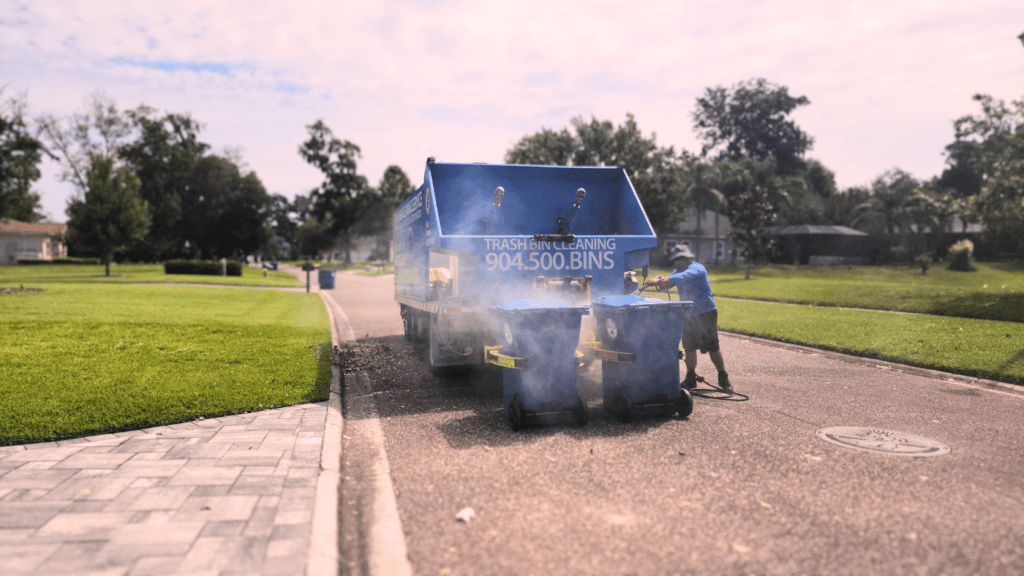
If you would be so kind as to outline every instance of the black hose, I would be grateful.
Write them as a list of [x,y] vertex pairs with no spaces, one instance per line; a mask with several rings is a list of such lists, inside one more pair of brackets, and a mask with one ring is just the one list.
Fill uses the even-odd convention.
[[702,377],[698,375],[697,381],[708,385],[711,389],[690,389],[691,396],[700,397],[704,399],[728,401],[740,402],[749,400],[749,397],[733,390],[726,390],[720,387],[713,385]]

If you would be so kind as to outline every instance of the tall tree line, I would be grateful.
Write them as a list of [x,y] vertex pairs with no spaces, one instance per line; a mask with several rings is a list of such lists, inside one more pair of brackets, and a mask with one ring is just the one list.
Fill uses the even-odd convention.
[[[729,87],[713,86],[697,98],[691,114],[692,126],[702,145],[697,154],[658,146],[653,135],[644,137],[631,114],[618,128],[607,120],[572,118],[569,129],[544,129],[520,138],[504,156],[507,163],[574,165],[622,165],[630,176],[658,234],[671,233],[688,210],[713,210],[726,214],[732,227],[731,237],[748,262],[764,261],[772,252],[771,227],[792,224],[827,224],[848,226],[888,238],[895,255],[931,254],[940,257],[956,232],[963,234],[967,222],[982,222],[988,250],[1024,252],[1024,130],[1024,101],[1005,103],[983,94],[975,97],[983,111],[954,121],[955,141],[946,147],[947,167],[942,175],[920,181],[902,169],[892,168],[878,175],[869,185],[837,189],[834,172],[818,160],[808,157],[815,140],[795,123],[790,114],[800,107],[810,105],[808,97],[791,95],[786,87],[756,77]],[[962,222],[959,232],[952,224]]]
[[[106,249],[85,238],[94,238],[95,234],[71,234],[72,230],[101,229],[103,222],[95,220],[101,215],[108,220],[116,220],[113,205],[85,210],[83,206],[111,200],[108,195],[95,193],[100,185],[93,172],[99,169],[115,174],[123,170],[138,182],[132,186],[143,210],[129,210],[137,215],[130,237],[122,235],[115,249],[132,259],[152,261],[183,257],[222,258],[237,257],[260,250],[267,244],[269,233],[267,223],[271,199],[255,172],[242,168],[240,160],[229,154],[211,154],[209,145],[200,140],[202,125],[186,113],[162,113],[147,106],[123,110],[101,93],[88,98],[84,109],[67,118],[45,115],[38,119],[39,130],[51,153],[62,165],[61,179],[72,184],[76,191],[68,208],[69,249],[84,254],[96,254],[106,258]],[[145,226],[139,226],[139,220],[145,220]]]
[[[619,125],[595,117],[571,119],[568,127],[526,134],[505,153],[506,163],[621,166],[626,170],[658,234],[671,233],[689,210],[714,210],[726,214],[732,225],[732,237],[748,262],[763,260],[772,252],[770,226],[793,224],[840,224],[887,237],[897,253],[941,255],[951,235],[964,235],[968,223],[981,223],[988,253],[1024,251],[1024,101],[1005,102],[983,94],[975,96],[981,112],[954,120],[954,141],[946,147],[947,166],[941,175],[923,181],[896,167],[879,174],[869,185],[837,190],[833,171],[809,155],[815,140],[798,126],[790,115],[811,101],[761,77],[726,86],[709,87],[695,102],[689,119],[702,147],[695,153],[658,144],[655,133],[644,134],[632,113]],[[292,200],[267,193],[258,176],[231,153],[214,154],[201,138],[202,125],[186,113],[164,113],[145,106],[123,110],[102,94],[93,95],[81,111],[62,119],[48,114],[30,121],[25,96],[0,97],[0,217],[33,222],[43,218],[34,184],[40,178],[39,163],[47,155],[61,162],[61,177],[76,188],[68,215],[77,221],[105,211],[70,209],[80,203],[111,202],[111,194],[87,194],[103,182],[120,182],[115,188],[135,191],[147,223],[116,242],[116,251],[137,260],[158,260],[176,257],[227,257],[259,252],[270,258],[292,258],[340,247],[347,256],[357,236],[380,235],[380,255],[389,253],[390,214],[415,188],[399,166],[390,165],[376,187],[359,173],[360,146],[336,136],[322,120],[307,126],[308,139],[299,145],[298,155],[323,173],[322,184]],[[84,240],[95,235],[77,233],[69,239],[72,251],[102,255],[111,244]]]

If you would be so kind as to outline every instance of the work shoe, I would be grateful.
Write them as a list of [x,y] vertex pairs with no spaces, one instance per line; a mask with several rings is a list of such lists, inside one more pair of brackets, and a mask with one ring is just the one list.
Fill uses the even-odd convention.
[[697,377],[695,372],[688,372],[685,377],[681,384],[681,388],[691,390],[696,388],[697,382]]
[[731,392],[733,389],[732,385],[729,380],[727,372],[718,372],[718,385],[722,390],[726,391]]

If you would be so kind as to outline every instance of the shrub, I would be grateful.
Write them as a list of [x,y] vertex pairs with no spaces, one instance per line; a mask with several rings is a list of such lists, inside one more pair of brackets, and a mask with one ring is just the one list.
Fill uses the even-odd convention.
[[56,257],[52,259],[26,258],[21,258],[17,260],[18,265],[98,265],[102,262],[97,258],[61,257]]
[[[170,274],[203,275],[221,275],[222,271],[220,262],[214,261],[184,260],[172,260],[164,263],[165,273]],[[242,266],[239,262],[229,261],[226,265],[227,276],[242,276]]]
[[915,263],[921,268],[922,274],[927,274],[927,271],[931,264],[931,257],[925,254],[920,254],[915,259]]
[[972,263],[972,259],[974,247],[973,243],[968,239],[963,239],[952,245],[949,249],[949,256],[950,258],[949,269],[957,271],[974,271],[975,269]]

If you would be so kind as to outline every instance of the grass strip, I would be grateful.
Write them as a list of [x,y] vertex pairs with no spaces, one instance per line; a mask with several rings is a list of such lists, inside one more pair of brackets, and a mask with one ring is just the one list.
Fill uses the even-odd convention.
[[287,291],[142,285],[79,284],[48,284],[39,292],[0,295],[0,428],[0,445],[30,443],[120,431],[325,400],[330,392],[330,329],[323,301],[316,295]]
[[[945,316],[1016,322],[1024,322],[1024,265],[1017,263],[988,264],[978,263],[976,272],[956,272],[939,265],[930,269],[927,274],[921,274],[920,269],[892,267],[804,267],[782,266],[760,267],[753,269],[750,280],[746,280],[743,268],[719,267],[710,270],[714,294],[718,296],[783,302],[910,312]],[[668,274],[664,269],[653,274]]]
[[45,283],[59,282],[115,284],[136,283],[185,283],[245,286],[296,287],[300,286],[295,276],[282,271],[265,271],[252,267],[242,266],[242,277],[175,274],[166,274],[162,264],[111,264],[111,276],[106,276],[104,266],[80,265],[23,266],[0,266],[0,286],[32,286]]
[[1024,324],[1019,323],[819,306],[718,298],[719,326],[723,330],[905,364],[1010,383],[1024,384]]

